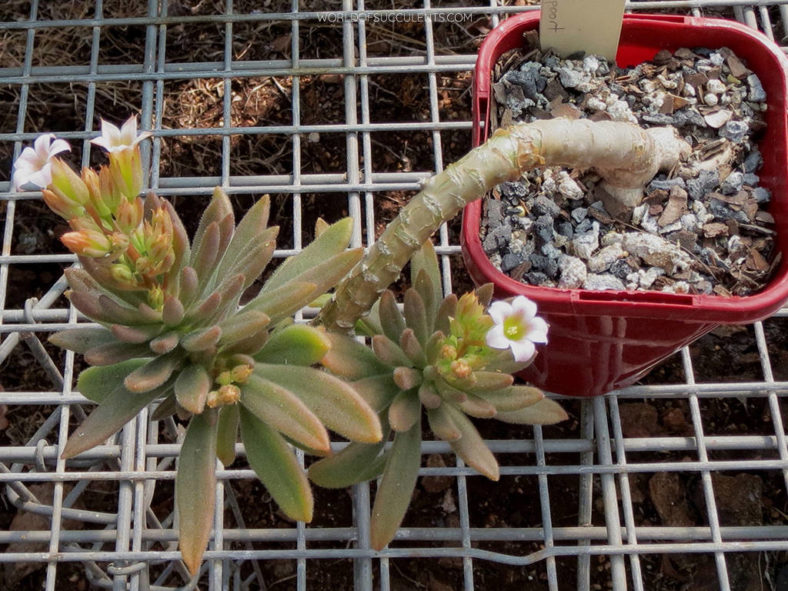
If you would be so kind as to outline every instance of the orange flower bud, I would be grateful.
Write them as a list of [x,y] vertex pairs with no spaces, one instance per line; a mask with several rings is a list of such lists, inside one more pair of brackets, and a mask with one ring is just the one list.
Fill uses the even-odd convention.
[[92,230],[82,230],[74,232],[69,232],[60,237],[63,244],[72,252],[78,255],[94,258],[100,258],[109,254],[112,250],[112,246],[109,240],[103,233]]

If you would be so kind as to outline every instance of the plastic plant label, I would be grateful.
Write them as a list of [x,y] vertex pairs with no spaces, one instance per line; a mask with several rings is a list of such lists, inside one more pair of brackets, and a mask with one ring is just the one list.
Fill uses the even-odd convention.
[[558,55],[565,57],[581,51],[588,55],[600,55],[611,61],[615,60],[621,29],[626,0],[542,0],[540,24],[540,40],[543,51],[552,48]]

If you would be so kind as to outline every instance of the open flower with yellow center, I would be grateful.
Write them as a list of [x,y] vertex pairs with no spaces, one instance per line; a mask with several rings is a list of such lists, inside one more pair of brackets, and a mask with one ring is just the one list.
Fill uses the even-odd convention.
[[137,117],[132,115],[120,128],[102,118],[100,136],[91,140],[91,143],[100,147],[107,151],[110,162],[109,169],[114,190],[119,191],[130,199],[135,198],[142,190],[144,178],[140,154],[139,143],[143,140],[151,136],[150,132],[137,132]]
[[510,349],[517,362],[527,362],[535,353],[535,343],[547,343],[548,324],[540,317],[536,316],[537,308],[536,304],[524,296],[516,296],[511,303],[504,301],[496,301],[490,305],[488,313],[495,323],[487,333],[485,341],[489,347],[497,349]]
[[64,140],[58,139],[52,134],[45,134],[38,137],[35,141],[33,147],[26,147],[14,163],[13,168],[13,189],[18,191],[32,185],[40,189],[49,186],[52,181],[52,160],[58,154],[65,151],[70,151],[70,145]]

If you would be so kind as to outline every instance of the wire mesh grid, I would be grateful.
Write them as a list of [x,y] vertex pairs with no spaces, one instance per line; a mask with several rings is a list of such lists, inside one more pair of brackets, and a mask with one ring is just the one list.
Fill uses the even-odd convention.
[[[697,371],[715,351],[704,348],[699,356],[686,347],[669,362],[678,378],[660,378],[584,402],[567,402],[574,425],[562,430],[534,427],[509,436],[486,430],[489,446],[502,461],[501,483],[491,485],[451,456],[444,442],[425,441],[420,481],[438,495],[419,490],[425,502],[416,519],[411,511],[393,544],[381,553],[369,549],[369,519],[373,482],[333,496],[317,491],[317,524],[289,523],[277,517],[249,468],[220,469],[214,532],[199,580],[189,583],[177,549],[172,500],[177,435],[175,423],[152,423],[145,410],[113,440],[67,462],[58,457],[72,423],[91,409],[73,386],[76,361],[72,353],[59,357],[43,344],[47,335],[79,320],[62,296],[66,286],[61,270],[75,260],[70,255],[24,249],[31,228],[20,222],[24,208],[41,196],[9,192],[10,157],[0,182],[4,219],[0,280],[2,311],[0,362],[21,354],[54,387],[35,391],[23,385],[0,393],[0,403],[11,410],[39,408],[33,434],[0,448],[0,476],[7,503],[38,519],[0,531],[0,563],[38,565],[46,590],[60,588],[76,563],[92,586],[117,589],[167,589],[194,586],[215,589],[315,588],[394,589],[408,588],[661,589],[667,563],[689,555],[704,556],[690,567],[707,578],[708,589],[743,589],[741,571],[756,566],[762,587],[777,589],[775,578],[788,546],[785,514],[788,459],[781,404],[788,387],[771,335],[786,327],[787,308],[768,320],[719,336],[723,345],[735,337],[760,371],[759,379],[731,380]],[[15,92],[5,108],[13,114],[11,127],[0,130],[0,141],[14,157],[35,137],[36,93],[41,85],[84,88],[81,126],[56,130],[81,150],[82,165],[91,164],[90,142],[100,108],[114,85],[135,84],[142,126],[155,134],[145,156],[152,165],[151,188],[173,199],[204,199],[217,184],[236,197],[269,193],[280,196],[291,240],[274,255],[281,259],[299,251],[310,215],[304,204],[322,203],[326,211],[342,210],[356,219],[354,245],[370,244],[387,194],[417,189],[419,181],[445,164],[447,132],[468,140],[471,121],[450,119],[442,108],[441,75],[471,72],[475,55],[448,51],[434,23],[479,21],[493,25],[508,15],[533,8],[484,4],[459,8],[432,7],[429,2],[408,10],[365,11],[364,0],[344,0],[321,12],[305,11],[302,3],[242,14],[227,0],[213,14],[184,14],[180,3],[155,0],[130,8],[127,16],[108,16],[108,1],[97,0],[89,13],[64,18],[49,11],[46,2],[30,1],[23,17],[0,22],[0,35],[19,52],[19,63],[0,65],[0,90]],[[760,29],[779,43],[788,35],[788,6],[777,2],[702,1],[632,2],[628,9],[723,14]],[[175,128],[165,125],[169,86],[187,80],[206,80],[216,94],[217,125]],[[375,80],[407,74],[419,78],[429,100],[418,118],[396,122],[377,119]],[[255,125],[236,119],[237,82],[255,79],[274,81],[287,102],[274,124]],[[420,132],[431,146],[431,170],[378,167],[375,150],[390,134]],[[420,27],[424,51],[376,56],[367,43],[375,18],[393,20],[395,15]],[[645,517],[645,488],[692,487],[701,514],[692,522]],[[169,171],[161,165],[170,141],[198,142],[212,138],[221,165],[210,174]],[[279,137],[285,172],[260,166],[257,173],[237,173],[238,139]],[[212,24],[218,59],[169,59],[173,29]],[[748,520],[731,515],[729,495],[722,499],[721,488],[741,487],[740,475],[754,475],[773,490],[766,506]],[[239,59],[238,32],[278,24],[283,59]],[[305,108],[304,87],[317,76],[331,81],[343,101],[339,119],[332,122]],[[86,47],[51,66],[37,55],[50,31],[60,28],[78,31]],[[640,433],[628,428],[631,412],[647,412],[665,402],[688,418],[679,430],[658,426]],[[457,232],[444,226],[437,240],[446,285],[462,281]],[[114,28],[138,32],[139,52],[109,64],[102,59]],[[11,292],[29,268],[55,268],[38,298],[13,298]],[[763,416],[761,428],[744,433],[710,416],[719,405]],[[310,147],[330,137],[344,161],[336,171],[312,166]],[[305,33],[316,27],[338,39],[338,53],[303,52]],[[254,521],[260,511],[272,518]]]

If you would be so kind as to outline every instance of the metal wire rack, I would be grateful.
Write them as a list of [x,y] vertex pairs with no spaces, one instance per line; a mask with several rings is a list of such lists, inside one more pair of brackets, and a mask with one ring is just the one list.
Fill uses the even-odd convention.
[[[788,550],[788,526],[784,518],[732,523],[717,506],[721,475],[758,474],[778,486],[777,510],[787,502],[788,458],[782,408],[788,388],[769,353],[769,324],[787,323],[788,308],[744,330],[763,377],[754,381],[720,381],[695,374],[699,359],[686,347],[673,360],[683,380],[635,386],[571,406],[577,427],[561,435],[535,426],[511,440],[493,436],[488,443],[502,461],[502,482],[515,484],[527,515],[501,526],[483,509],[496,490],[458,460],[450,466],[425,462],[420,476],[448,478],[449,507],[430,525],[407,518],[394,543],[381,553],[369,548],[370,484],[358,485],[348,494],[316,509],[323,513],[342,505],[348,521],[317,525],[278,522],[278,526],[248,526],[249,514],[237,491],[255,482],[251,469],[220,470],[215,528],[199,583],[190,583],[178,558],[171,493],[177,449],[175,425],[151,423],[146,410],[113,440],[67,463],[58,457],[72,420],[83,418],[88,402],[72,388],[76,361],[71,353],[55,359],[42,343],[50,333],[78,321],[62,296],[66,280],[56,272],[40,298],[13,303],[7,294],[22,270],[42,265],[70,265],[73,256],[25,251],[17,211],[37,195],[10,193],[8,180],[0,182],[4,221],[0,261],[1,363],[23,350],[55,385],[50,391],[0,391],[0,405],[41,407],[40,424],[24,444],[0,447],[0,477],[6,502],[42,518],[37,528],[0,531],[0,563],[36,563],[46,568],[45,588],[52,591],[62,585],[64,569],[78,562],[92,586],[116,589],[162,589],[204,587],[212,589],[308,588],[322,571],[343,572],[331,586],[361,590],[427,587],[403,574],[401,566],[438,561],[454,573],[450,588],[487,589],[495,579],[503,589],[658,589],[659,559],[690,554],[705,554],[713,589],[739,590],[739,557],[757,555],[763,568],[762,588],[775,588],[776,565]],[[428,0],[419,9],[367,11],[363,0],[332,2],[331,10],[305,13],[299,0],[280,12],[237,13],[231,0],[213,15],[183,16],[175,2],[149,0],[123,18],[105,16],[106,0],[96,0],[92,13],[68,20],[49,18],[44,1],[30,0],[26,18],[0,22],[0,33],[16,44],[22,58],[20,65],[0,64],[0,89],[14,89],[16,98],[3,107],[16,113],[14,127],[0,130],[0,140],[15,156],[37,135],[29,128],[37,85],[85,85],[84,127],[59,130],[59,135],[82,147],[82,162],[89,165],[98,93],[129,80],[138,86],[142,126],[155,132],[146,156],[152,164],[151,186],[164,196],[205,197],[218,184],[234,195],[283,194],[292,222],[291,243],[275,253],[281,259],[301,249],[304,195],[330,196],[356,220],[355,245],[368,244],[375,234],[375,204],[391,191],[412,191],[430,171],[380,171],[373,157],[373,135],[426,130],[432,141],[433,171],[444,167],[443,133],[470,130],[471,122],[450,120],[441,115],[439,75],[473,70],[475,55],[444,52],[433,23],[489,19],[492,25],[511,14],[536,7],[498,6],[494,0],[471,7],[432,7]],[[659,473],[694,482],[704,511],[695,525],[666,524],[642,519],[637,483]],[[788,2],[721,0],[630,2],[630,10],[720,11],[761,30],[779,43],[788,38]],[[191,78],[215,81],[222,115],[219,127],[174,129],[162,125],[168,85]],[[290,90],[286,123],[256,127],[233,124],[234,83],[251,77],[287,80]],[[374,75],[418,75],[429,92],[429,107],[417,121],[378,121],[371,86]],[[164,141],[174,138],[220,138],[221,167],[214,176],[159,175]],[[282,157],[291,159],[288,174],[236,174],[231,164],[235,139],[273,133],[290,145]],[[424,50],[419,54],[375,56],[368,52],[367,37],[372,19],[391,19],[398,14],[423,26]],[[687,433],[626,433],[622,410],[634,402],[669,400],[683,405],[689,417]],[[175,27],[219,23],[221,60],[173,62],[168,59],[168,33]],[[234,55],[234,31],[272,22],[290,30],[288,59],[244,61]],[[342,121],[307,123],[300,88],[305,76],[336,76],[345,96]],[[34,53],[49,31],[65,26],[82,34],[90,51],[72,63],[41,65]],[[757,433],[738,433],[708,422],[705,414],[712,399],[764,413],[765,423]],[[343,138],[346,164],[334,172],[312,172],[302,159],[304,145],[318,135]],[[134,28],[140,32],[140,56],[118,63],[102,63],[101,50],[111,27]],[[301,33],[316,21],[341,38],[341,54],[302,56]],[[437,240],[446,283],[459,277],[457,234],[443,227]],[[424,442],[424,457],[450,452],[443,442]],[[286,567],[271,576],[271,563]]]

